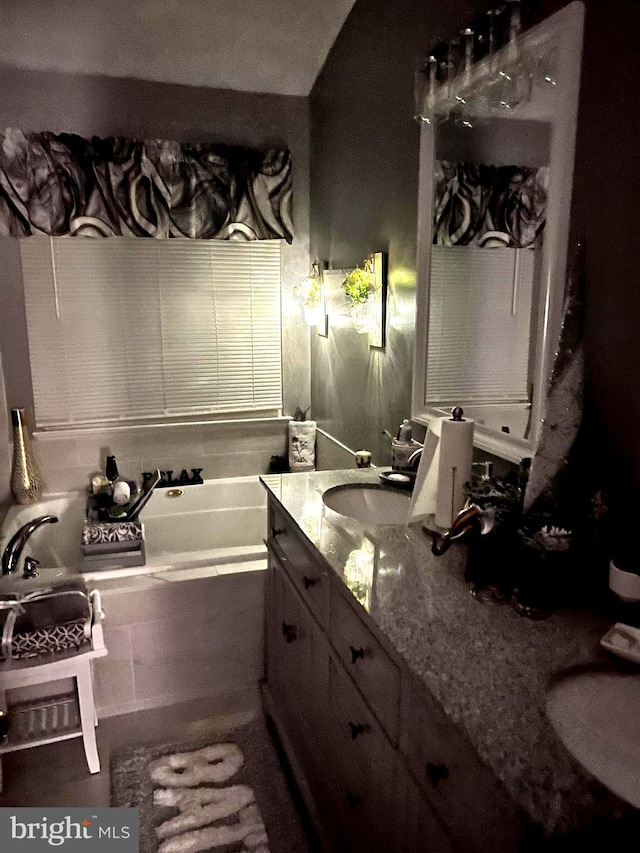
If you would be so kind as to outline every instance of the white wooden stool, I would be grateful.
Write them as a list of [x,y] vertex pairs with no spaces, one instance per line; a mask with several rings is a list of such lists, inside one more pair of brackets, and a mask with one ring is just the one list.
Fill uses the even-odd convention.
[[[91,662],[96,658],[106,656],[108,652],[104,643],[102,623],[104,615],[101,609],[100,594],[95,590],[90,593],[92,610],[90,642],[77,651],[64,651],[23,659],[10,659],[0,663],[0,709],[11,716],[11,709],[7,707],[7,691],[74,677],[79,713],[79,725],[68,727],[69,717],[68,709],[58,714],[57,709],[50,715],[53,719],[44,722],[29,739],[11,742],[11,734],[0,746],[0,793],[2,789],[2,771],[1,760],[2,754],[31,747],[82,736],[89,770],[93,775],[101,770],[97,748],[95,729],[98,723],[95,708]],[[40,709],[46,719],[46,704],[33,709],[35,715]]]

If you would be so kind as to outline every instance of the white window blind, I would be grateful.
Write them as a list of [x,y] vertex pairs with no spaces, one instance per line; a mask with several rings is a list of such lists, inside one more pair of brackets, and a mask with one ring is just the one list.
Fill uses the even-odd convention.
[[172,240],[113,239],[30,238],[21,242],[29,342],[37,424],[41,427],[149,419],[215,413],[280,410],[282,401],[280,312],[280,241],[237,242]]
[[432,246],[430,281],[426,396],[428,403],[453,404],[460,401],[482,403],[513,403],[529,401],[529,361],[531,314],[534,265],[534,250],[524,249]]

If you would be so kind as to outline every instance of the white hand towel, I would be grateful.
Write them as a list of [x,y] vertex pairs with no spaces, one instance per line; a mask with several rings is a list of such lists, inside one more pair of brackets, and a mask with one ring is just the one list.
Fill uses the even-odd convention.
[[305,421],[289,421],[289,464],[291,472],[310,471],[315,470],[315,446],[317,422],[309,420]]

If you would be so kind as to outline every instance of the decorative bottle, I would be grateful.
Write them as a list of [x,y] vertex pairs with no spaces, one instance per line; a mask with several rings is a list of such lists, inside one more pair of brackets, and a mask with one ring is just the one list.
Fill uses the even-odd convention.
[[116,457],[112,455],[106,457],[106,464],[105,471],[106,477],[112,485],[119,479],[119,475]]
[[13,437],[13,457],[11,477],[11,488],[13,496],[17,504],[32,504],[40,500],[42,492],[41,478],[30,443],[29,435],[26,425],[24,409],[11,409]]

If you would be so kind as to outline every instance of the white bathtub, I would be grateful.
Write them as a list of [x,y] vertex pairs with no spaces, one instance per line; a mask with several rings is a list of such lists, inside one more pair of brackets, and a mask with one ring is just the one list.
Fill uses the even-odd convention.
[[[140,517],[144,524],[146,548],[146,562],[145,566],[118,568],[114,556],[114,567],[98,572],[84,573],[88,579],[108,579],[178,570],[186,570],[220,566],[266,559],[266,549],[263,542],[266,532],[266,494],[257,477],[239,477],[205,481],[202,485],[185,486],[178,497],[175,489],[156,489]],[[0,530],[0,552],[4,548],[14,532],[28,520],[41,515],[51,514],[59,518],[59,523],[44,525],[32,535],[24,552],[40,561],[40,570],[59,569],[82,571],[80,540],[85,514],[86,492],[70,492],[47,497],[33,506],[11,506]]]
[[[263,541],[266,531],[266,493],[256,476],[210,480],[201,485],[184,487],[182,496],[170,497],[167,489],[156,490],[141,516],[145,529],[146,565],[82,573],[92,588],[100,589],[105,616],[104,629],[108,656],[95,662],[94,677],[98,715],[104,717],[203,698],[229,713],[257,713],[260,706],[258,683],[263,674],[264,585],[267,561]],[[0,549],[4,549],[12,534],[30,519],[47,514],[58,515],[59,523],[44,525],[33,534],[23,552],[41,561],[37,582],[12,575],[0,579],[0,592],[27,592],[49,584],[59,576],[82,570],[80,540],[85,513],[86,493],[74,492],[47,497],[35,505],[11,508],[0,530]]]

